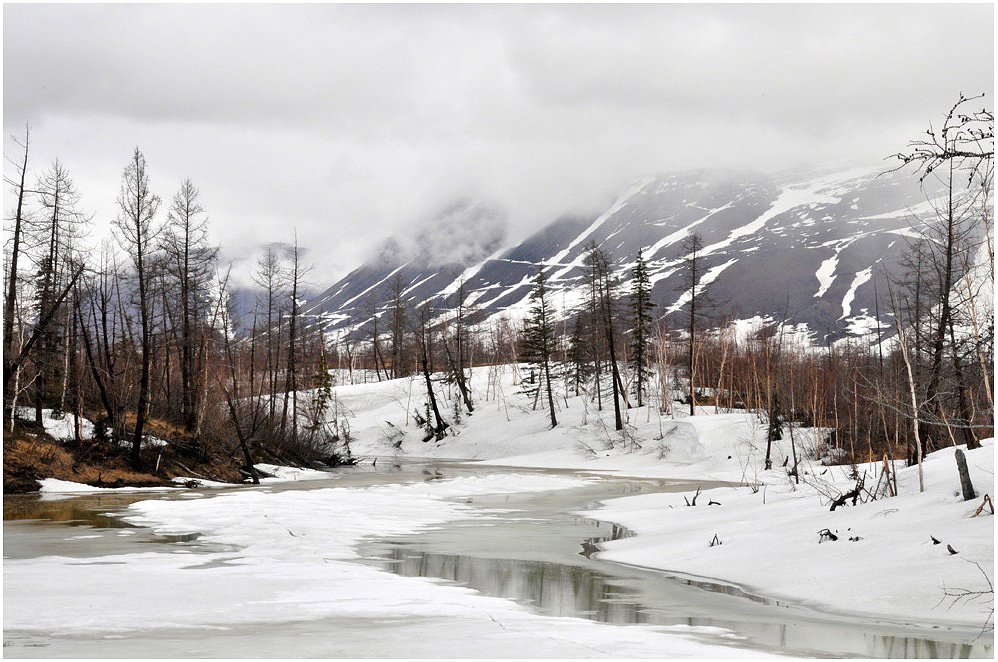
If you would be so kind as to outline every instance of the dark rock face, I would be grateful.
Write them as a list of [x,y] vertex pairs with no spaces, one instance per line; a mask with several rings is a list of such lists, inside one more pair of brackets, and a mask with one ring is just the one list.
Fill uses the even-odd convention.
[[501,214],[491,207],[462,202],[442,214],[437,228],[440,238],[423,235],[407,253],[389,240],[380,257],[357,269],[307,303],[307,315],[330,330],[357,330],[387,295],[386,281],[397,273],[409,287],[405,295],[414,306],[427,302],[439,308],[452,305],[461,282],[467,303],[480,320],[505,314],[515,318],[525,311],[530,279],[538,266],[546,267],[556,305],[568,310],[580,300],[584,279],[583,256],[591,241],[608,251],[621,269],[624,292],[638,248],[644,248],[652,276],[657,315],[670,317],[682,325],[684,267],[683,240],[694,230],[702,236],[704,276],[700,281],[712,300],[712,317],[718,320],[761,318],[807,325],[816,343],[862,334],[874,327],[874,279],[878,280],[881,320],[887,317],[883,269],[893,267],[905,247],[913,210],[924,209],[925,195],[911,177],[901,174],[878,176],[875,169],[835,173],[810,173],[772,176],[740,172],[689,172],[639,181],[598,218],[561,218],[511,249],[495,251],[502,240]]

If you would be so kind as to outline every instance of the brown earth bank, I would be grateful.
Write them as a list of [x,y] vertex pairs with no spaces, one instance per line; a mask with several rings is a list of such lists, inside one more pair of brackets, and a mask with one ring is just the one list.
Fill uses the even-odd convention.
[[181,476],[237,483],[243,478],[239,471],[240,463],[234,455],[216,450],[209,453],[192,439],[167,422],[154,420],[147,423],[148,434],[170,441],[168,446],[143,448],[141,469],[137,470],[130,465],[127,448],[119,448],[95,439],[78,442],[70,440],[60,442],[46,434],[42,428],[19,420],[11,431],[9,423],[5,426],[3,438],[3,494],[11,494],[38,491],[40,479],[53,478],[101,487],[146,487],[171,485],[173,477]]

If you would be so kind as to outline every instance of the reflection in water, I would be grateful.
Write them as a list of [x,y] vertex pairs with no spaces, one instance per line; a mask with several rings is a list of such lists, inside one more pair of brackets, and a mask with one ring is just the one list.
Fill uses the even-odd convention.
[[[664,599],[657,605],[636,582],[606,574],[594,568],[545,562],[434,553],[410,549],[406,543],[394,542],[385,548],[379,564],[385,569],[402,576],[444,579],[472,588],[486,595],[514,600],[549,616],[584,618],[605,623],[621,625],[644,624],[668,626],[719,627],[734,631],[756,644],[790,653],[880,657],[885,658],[953,658],[990,657],[992,649],[990,638],[983,638],[973,643],[891,634],[891,628],[872,624],[833,622],[792,614],[786,608],[760,604],[756,608],[778,613],[742,613],[726,610],[722,598],[730,595],[731,587],[703,582],[677,582],[663,594],[660,586],[654,589]],[[714,594],[702,610],[694,606],[701,601],[693,592],[705,593],[705,588]],[[708,610],[711,615],[689,615]],[[662,586],[672,581],[662,576]]]
[[626,624],[647,623],[647,617],[631,591],[613,582],[611,578],[582,567],[561,564],[503,559],[493,559],[443,554],[413,553],[400,544],[391,546],[386,559],[390,570],[396,574],[411,577],[431,577],[449,580],[475,589],[485,594],[528,604],[545,614],[555,616],[583,617],[606,623]]
[[113,517],[113,511],[118,511],[137,501],[155,498],[148,493],[141,493],[109,495],[88,493],[82,496],[57,499],[40,498],[36,495],[10,495],[4,497],[3,520],[40,520],[68,524],[72,526],[86,526],[97,529],[130,527],[131,525]]
[[[865,656],[887,658],[951,658],[992,657],[992,635],[975,639],[977,632],[937,630],[926,638],[926,631],[893,625],[827,618],[776,600],[753,595],[736,586],[623,566],[592,558],[602,542],[634,535],[622,526],[563,516],[547,522],[514,518],[502,518],[478,536],[450,535],[445,530],[371,544],[363,550],[371,563],[401,576],[443,579],[471,588],[489,596],[510,599],[550,616],[584,618],[610,624],[709,627],[724,628],[746,638],[746,645],[802,655]],[[581,551],[564,555],[564,561],[525,559],[507,554],[503,541],[530,557],[531,539],[542,528],[547,543],[542,558],[549,558],[561,537],[567,542],[574,531],[575,551],[581,538]],[[468,553],[451,553],[468,547]]]
[[594,554],[601,550],[599,543],[609,540],[616,540],[633,536],[631,531],[620,525],[611,523],[611,528],[609,536],[590,537],[583,540],[579,554],[588,559]]

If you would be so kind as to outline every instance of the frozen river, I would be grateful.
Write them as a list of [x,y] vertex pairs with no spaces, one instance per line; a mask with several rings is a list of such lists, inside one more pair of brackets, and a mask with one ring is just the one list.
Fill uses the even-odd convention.
[[183,656],[404,657],[682,656],[787,653],[806,656],[943,657],[992,657],[993,638],[971,630],[853,619],[753,595],[734,586],[600,561],[599,542],[631,534],[622,528],[577,514],[615,496],[668,491],[692,491],[704,483],[599,477],[562,471],[531,471],[445,462],[394,461],[384,458],[375,467],[344,469],[328,479],[193,493],[92,494],[56,499],[31,494],[4,498],[4,652],[8,657],[179,657]]

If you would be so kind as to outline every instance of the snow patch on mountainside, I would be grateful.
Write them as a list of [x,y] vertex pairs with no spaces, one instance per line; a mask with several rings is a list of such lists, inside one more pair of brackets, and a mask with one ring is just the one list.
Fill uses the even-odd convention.
[[872,268],[867,268],[856,273],[851,285],[842,300],[842,316],[838,319],[846,319],[851,313],[851,307],[859,287],[871,279],[872,273]]
[[703,223],[719,212],[729,209],[734,205],[735,201],[732,201],[722,206],[707,211],[709,212],[697,220],[692,222],[685,227],[681,229],[671,233],[654,244],[647,251],[647,257],[652,258],[661,250],[676,243],[686,238],[695,227]]
[[753,221],[732,231],[726,239],[706,247],[703,250],[703,255],[708,255],[729,246],[742,237],[753,235],[763,228],[769,220],[781,214],[801,206],[821,203],[832,204],[839,202],[840,198],[826,194],[821,193],[827,183],[822,181],[810,187],[801,189],[796,188],[784,189],[773,203],[769,209]]
[[468,267],[462,271],[462,273],[449,284],[440,291],[441,296],[449,296],[457,292],[463,283],[469,280],[474,276],[489,262],[497,258],[507,248],[501,247],[493,253],[478,263]]
[[[706,271],[696,285],[696,291],[700,292],[719,277],[723,271],[738,261],[738,258],[732,258],[722,264],[712,267]],[[669,313],[674,313],[691,301],[693,294],[692,288],[685,291],[668,310]]]
[[376,288],[384,284],[393,276],[405,267],[408,263],[399,266],[382,279],[345,302],[344,302],[343,307],[347,307],[363,296],[374,290]]
[[835,254],[822,262],[815,274],[820,286],[818,290],[814,295],[814,298],[820,298],[828,291],[835,279],[835,269],[837,265],[839,257],[838,249]]
[[[591,225],[548,261],[553,264],[560,264],[571,251],[598,228],[608,219],[625,206],[627,202],[655,180],[652,176],[641,180],[621,196],[617,200],[607,211],[596,219]],[[560,279],[577,264],[573,263],[566,266],[560,271],[552,276],[553,279]]]

